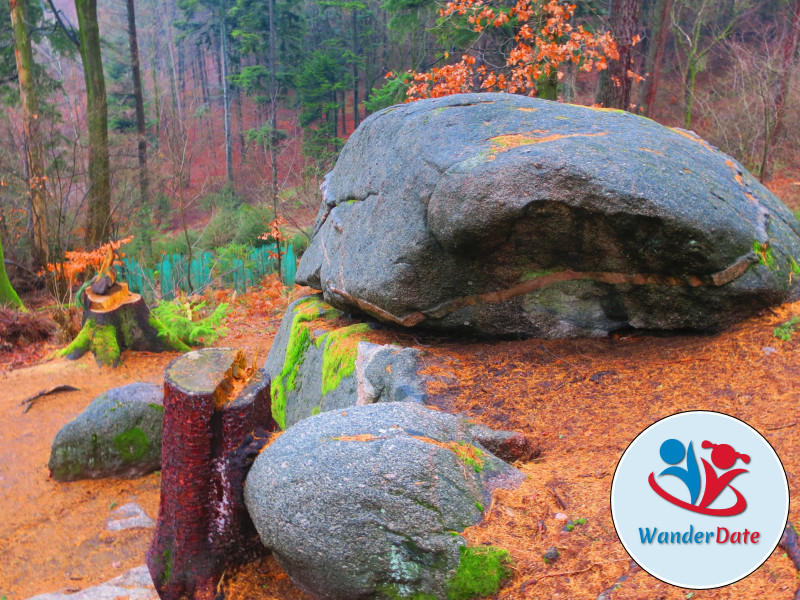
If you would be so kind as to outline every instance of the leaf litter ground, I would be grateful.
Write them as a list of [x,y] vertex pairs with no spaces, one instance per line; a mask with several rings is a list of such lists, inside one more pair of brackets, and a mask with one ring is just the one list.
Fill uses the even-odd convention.
[[[650,423],[676,412],[695,409],[718,410],[747,421],[765,435],[783,460],[794,497],[800,490],[800,338],[785,342],[772,337],[773,329],[800,312],[799,302],[747,320],[716,336],[659,337],[634,335],[592,340],[536,340],[487,342],[381,330],[369,334],[377,342],[395,341],[420,348],[437,405],[491,426],[522,431],[535,439],[543,452],[536,461],[517,465],[530,477],[516,492],[499,491],[481,523],[465,533],[471,544],[489,544],[507,548],[515,559],[514,576],[495,598],[595,598],[612,589],[609,599],[793,598],[799,575],[780,548],[750,577],[725,589],[701,591],[682,590],[660,582],[641,570],[631,570],[631,562],[614,533],[609,510],[610,484],[616,462],[628,443]],[[159,474],[132,481],[53,482],[46,476],[50,445],[55,433],[103,389],[136,381],[162,382],[163,370],[174,354],[127,353],[117,370],[97,367],[90,357],[74,362],[60,360],[0,373],[0,418],[6,428],[0,456],[0,597],[17,600],[48,591],[83,588],[103,582],[141,563],[153,530],[105,531],[105,521],[113,507],[135,500],[154,518],[158,503]],[[235,300],[229,335],[216,344],[242,347],[262,363],[288,298],[247,295]],[[305,599],[271,557],[227,574],[225,584],[228,600]],[[82,391],[50,395],[25,415],[18,402],[38,391],[65,382]],[[555,545],[560,559],[545,564],[542,554]],[[566,519],[587,521],[565,532]],[[790,521],[800,521],[800,509],[792,505]]]

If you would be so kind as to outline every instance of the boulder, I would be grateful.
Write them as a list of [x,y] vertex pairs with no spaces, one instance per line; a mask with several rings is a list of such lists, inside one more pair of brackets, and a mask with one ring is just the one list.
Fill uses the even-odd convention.
[[61,481],[104,478],[108,477],[126,479],[139,477],[160,469],[163,411],[163,387],[148,383],[135,383],[111,389],[96,397],[83,412],[62,428],[54,438],[49,461],[50,476]]
[[397,401],[425,402],[426,388],[419,374],[418,350],[411,348],[370,343],[365,338],[371,327],[368,323],[347,321],[342,312],[325,303],[319,296],[309,296],[297,300],[288,307],[274,340],[264,368],[271,381],[272,414],[279,426],[284,429],[307,417],[330,410],[378,402]]
[[326,302],[343,310],[359,310],[390,323],[485,335],[559,337],[602,336],[619,329],[717,330],[764,307],[800,297],[800,224],[786,207],[740,164],[691,132],[669,128],[627,112],[570,105],[515,95],[489,93],[456,95],[391,107],[368,117],[350,137],[323,185],[323,198],[311,244],[299,264],[297,281],[322,291]]
[[[500,548],[472,553],[459,533],[481,520],[484,509],[490,505],[492,491],[498,487],[514,489],[525,476],[487,451],[473,436],[474,426],[465,419],[408,402],[372,404],[323,413],[302,421],[287,430],[261,452],[249,472],[245,487],[245,502],[261,538],[296,584],[319,599],[388,598],[448,598],[447,591],[466,576],[461,572],[465,555],[486,565],[486,570],[498,569],[498,556],[508,555]],[[469,577],[491,574],[473,570]]]

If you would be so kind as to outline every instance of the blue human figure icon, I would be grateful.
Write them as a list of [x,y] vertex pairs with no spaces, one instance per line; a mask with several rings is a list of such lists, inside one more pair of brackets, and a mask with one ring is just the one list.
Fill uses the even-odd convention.
[[[672,465],[661,472],[658,476],[668,475],[672,475],[677,477],[682,480],[687,487],[690,494],[690,503],[694,505],[699,495],[701,486],[701,481],[700,472],[691,441],[687,451],[684,447],[683,443],[676,439],[668,439],[661,444],[660,451],[660,456],[666,463]],[[686,457],[686,468],[676,466],[684,459],[684,454]]]

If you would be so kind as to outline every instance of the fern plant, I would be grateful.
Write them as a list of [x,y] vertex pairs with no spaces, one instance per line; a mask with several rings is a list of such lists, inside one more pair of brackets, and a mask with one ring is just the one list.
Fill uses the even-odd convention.
[[229,311],[228,303],[221,303],[215,309],[205,316],[199,316],[209,312],[206,308],[206,301],[196,302],[189,302],[179,299],[167,302],[162,302],[152,310],[152,314],[164,325],[165,331],[159,332],[159,336],[173,335],[188,345],[196,347],[210,345],[220,338],[227,334],[228,330],[223,325]]

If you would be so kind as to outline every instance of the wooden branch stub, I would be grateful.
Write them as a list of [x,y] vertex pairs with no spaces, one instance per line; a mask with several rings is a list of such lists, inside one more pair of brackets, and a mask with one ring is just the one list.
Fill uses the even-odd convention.
[[162,447],[162,486],[157,530],[147,556],[147,564],[161,600],[177,600],[183,598],[210,600],[215,597],[219,581],[227,566],[243,561],[255,551],[263,549],[244,504],[242,485],[247,471],[238,455],[243,441],[248,438],[244,451],[252,454],[253,438],[247,436],[257,429],[276,430],[271,417],[269,381],[260,371],[255,373],[242,390],[224,405],[218,407],[219,387],[233,384],[225,380],[237,358],[238,350],[226,348],[209,348],[188,353],[172,361],[165,371],[164,417]]

